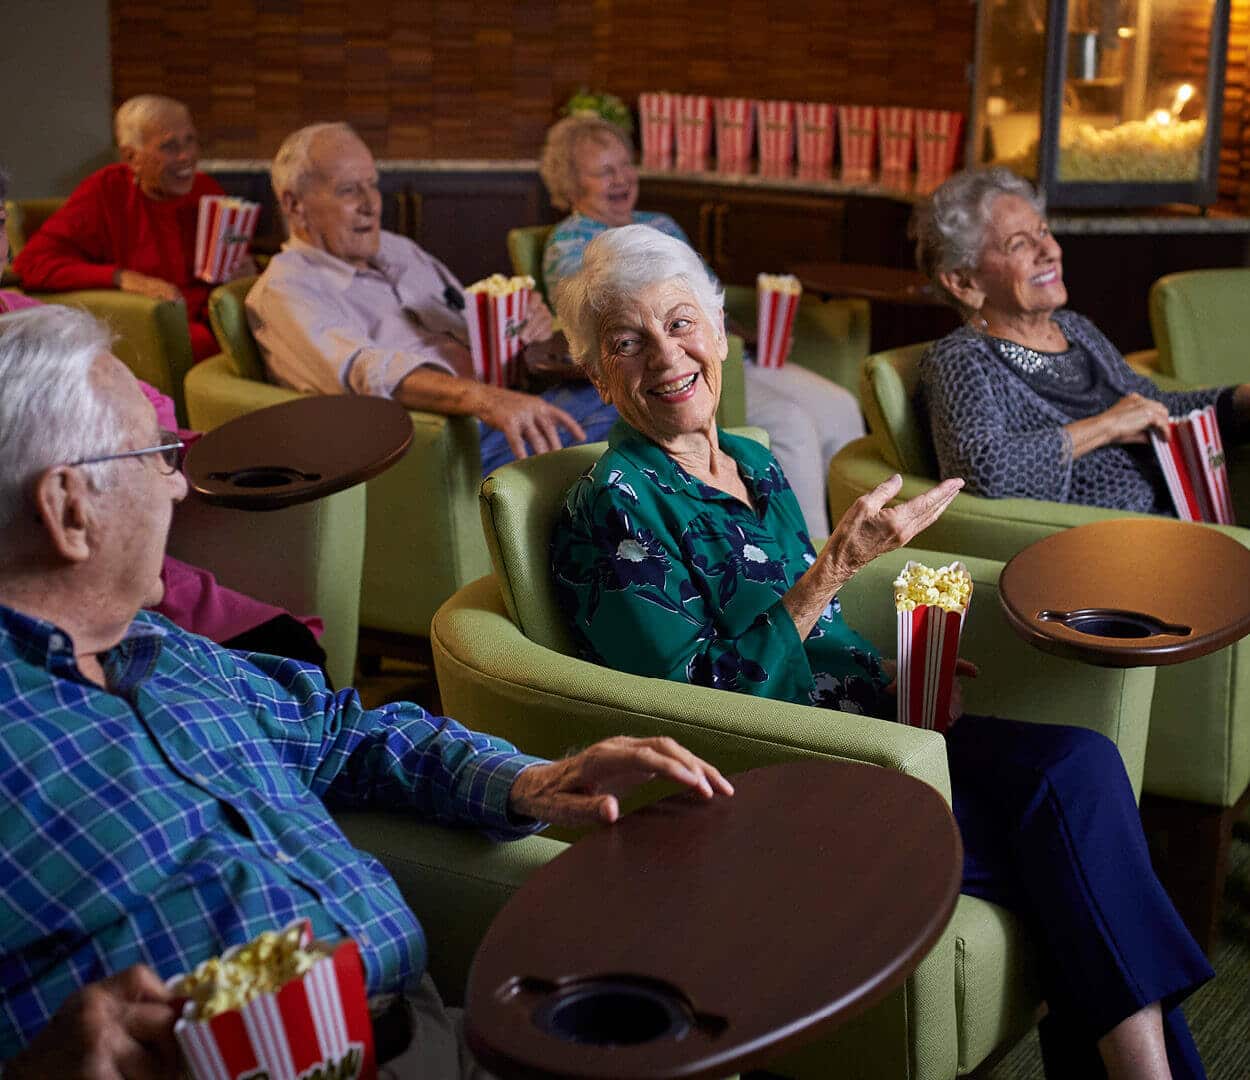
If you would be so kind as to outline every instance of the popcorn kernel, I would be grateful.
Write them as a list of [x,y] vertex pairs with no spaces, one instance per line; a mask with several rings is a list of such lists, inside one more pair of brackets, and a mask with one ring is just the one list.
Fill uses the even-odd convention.
[[922,605],[939,607],[948,611],[965,612],[972,590],[971,576],[966,569],[956,562],[936,569],[912,562],[903,569],[893,583],[896,611],[911,611]]

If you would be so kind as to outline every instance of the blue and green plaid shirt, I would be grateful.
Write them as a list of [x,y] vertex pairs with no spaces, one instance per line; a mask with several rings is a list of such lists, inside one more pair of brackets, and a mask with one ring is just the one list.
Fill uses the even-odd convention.
[[0,1061],[23,1047],[76,988],[140,961],[168,978],[260,932],[306,915],[320,938],[354,937],[360,947],[370,992],[398,988],[424,971],[427,950],[421,928],[381,863],[351,847],[326,809],[374,805],[409,810],[423,820],[482,828],[500,839],[529,832],[508,817],[508,793],[517,774],[535,760],[510,745],[404,703],[367,711],[352,690],[330,693],[317,669],[289,660],[230,652],[149,613],[140,613],[121,644],[101,656],[111,693],[86,681],[77,669],[71,640],[53,624],[0,608]]

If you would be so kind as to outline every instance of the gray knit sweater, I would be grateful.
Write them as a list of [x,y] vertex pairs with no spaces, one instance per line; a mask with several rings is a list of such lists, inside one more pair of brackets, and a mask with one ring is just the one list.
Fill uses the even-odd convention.
[[[1036,390],[1001,356],[989,338],[964,326],[932,345],[920,361],[919,411],[927,416],[942,477],[962,476],[970,493],[994,498],[1023,497],[1147,512],[1172,513],[1171,503],[1150,448],[1104,446],[1073,460],[1071,438],[1062,426],[1084,415]],[[1069,341],[1085,350],[1099,370],[1098,375],[1121,396],[1135,392],[1163,403],[1174,416],[1215,403],[1220,389],[1164,393],[1148,379],[1135,373],[1108,339],[1084,316],[1061,310],[1053,317]]]

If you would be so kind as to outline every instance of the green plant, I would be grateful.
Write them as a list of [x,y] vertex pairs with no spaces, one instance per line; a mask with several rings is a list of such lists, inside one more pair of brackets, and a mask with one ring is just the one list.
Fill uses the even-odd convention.
[[599,116],[603,119],[619,127],[628,134],[632,134],[634,126],[632,115],[629,109],[617,95],[599,91],[591,91],[583,87],[570,97],[561,110],[561,116],[590,114]]

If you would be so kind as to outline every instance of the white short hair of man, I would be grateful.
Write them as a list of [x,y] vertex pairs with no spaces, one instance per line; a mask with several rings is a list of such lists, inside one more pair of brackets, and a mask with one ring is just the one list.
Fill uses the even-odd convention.
[[346,122],[323,122],[308,125],[292,133],[283,141],[275,155],[270,169],[271,185],[280,207],[283,193],[289,191],[301,197],[316,172],[312,159],[312,146],[318,138],[325,134],[336,133],[360,139],[356,131]]
[[698,256],[687,244],[644,224],[608,228],[586,246],[580,271],[561,281],[556,290],[555,304],[574,359],[594,381],[601,374],[602,354],[600,335],[606,317],[628,304],[634,296],[655,285],[676,279],[686,286],[708,320],[718,329],[723,325],[723,291]]
[[[4,538],[23,511],[36,478],[48,468],[116,450],[121,444],[118,415],[113,404],[99,394],[90,374],[97,357],[110,351],[113,336],[106,326],[81,309],[57,305],[46,305],[0,316],[0,454],[0,551],[9,546]],[[97,489],[105,484],[112,462],[84,467]]]
[[164,118],[176,113],[190,117],[190,112],[184,103],[166,96],[153,94],[132,96],[117,109],[114,119],[114,130],[116,142],[119,148],[141,149],[149,132]]

